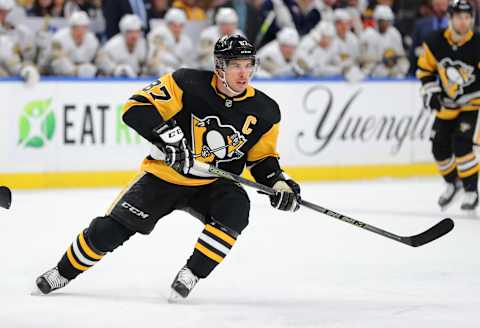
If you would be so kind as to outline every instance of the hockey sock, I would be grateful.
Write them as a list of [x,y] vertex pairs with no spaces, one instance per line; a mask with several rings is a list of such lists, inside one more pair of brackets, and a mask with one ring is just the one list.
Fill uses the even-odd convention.
[[449,183],[454,183],[458,176],[457,173],[457,169],[456,171],[457,166],[456,161],[454,156],[452,156],[447,159],[439,161],[437,161],[437,165],[440,173],[443,177],[446,182]]
[[464,186],[465,191],[477,191],[479,166],[475,154],[472,152],[468,154],[460,157],[456,158],[457,165],[457,169],[459,177],[461,178]]
[[212,223],[206,224],[195,246],[194,252],[187,262],[187,266],[198,278],[206,278],[214,269],[225,257],[233,246],[236,241],[237,234],[233,231],[213,221]]
[[62,257],[58,264],[58,268],[61,275],[69,280],[73,279],[81,273],[87,270],[101,260],[105,254],[95,249],[88,240],[86,234],[87,228],[78,235],[76,239],[68,248],[66,252]]

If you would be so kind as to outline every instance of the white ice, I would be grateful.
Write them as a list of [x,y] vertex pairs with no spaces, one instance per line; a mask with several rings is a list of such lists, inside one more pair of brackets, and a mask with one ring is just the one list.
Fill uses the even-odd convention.
[[185,304],[167,304],[170,282],[191,252],[202,226],[199,222],[183,213],[176,213],[161,220],[151,235],[134,237],[66,287],[48,296],[30,296],[35,277],[55,265],[72,240],[96,216],[102,215],[120,189],[29,191],[14,191],[13,208],[8,211],[0,209],[0,327],[169,327],[337,327],[423,327],[480,327],[480,220],[461,213],[457,204],[444,214],[436,208],[436,199],[442,184],[437,178],[364,182],[303,184],[303,195],[305,199],[399,234],[409,235],[419,233],[449,215],[457,224],[451,233],[425,246],[414,248],[392,241],[307,209],[292,214],[279,212],[271,209],[265,196],[250,193],[252,201],[251,222],[225,261],[205,280],[201,281]]

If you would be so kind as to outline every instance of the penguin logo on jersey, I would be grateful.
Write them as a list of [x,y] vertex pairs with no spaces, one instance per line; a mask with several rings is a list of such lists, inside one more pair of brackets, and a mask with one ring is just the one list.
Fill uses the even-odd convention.
[[438,70],[441,82],[445,91],[450,98],[454,99],[458,96],[463,94],[465,87],[471,84],[475,81],[474,68],[462,62],[457,60],[453,61],[449,58],[444,58],[439,62],[438,66]]
[[208,116],[202,119],[198,118],[192,114],[192,147],[195,159],[208,163],[218,163],[232,161],[240,158],[245,154],[239,149],[245,144],[247,140],[244,136],[231,125],[223,125],[218,117],[214,116]]

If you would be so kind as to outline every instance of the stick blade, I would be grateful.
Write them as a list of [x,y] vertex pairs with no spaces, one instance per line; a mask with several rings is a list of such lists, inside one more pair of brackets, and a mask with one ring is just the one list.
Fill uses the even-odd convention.
[[425,231],[419,234],[409,237],[404,237],[403,242],[413,247],[418,247],[428,243],[441,237],[451,231],[454,227],[454,221],[449,218],[445,218],[432,227]]
[[0,207],[2,207],[6,209],[9,209],[11,205],[11,191],[8,187],[2,186],[0,186]]

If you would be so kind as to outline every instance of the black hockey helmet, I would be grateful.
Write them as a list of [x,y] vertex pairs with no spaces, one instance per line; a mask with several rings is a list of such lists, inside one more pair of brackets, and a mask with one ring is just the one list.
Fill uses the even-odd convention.
[[238,34],[231,35],[227,35],[222,37],[215,43],[214,52],[215,62],[216,68],[222,69],[224,63],[228,63],[229,60],[236,59],[251,59],[255,63],[256,50],[254,45],[244,37]]
[[461,12],[469,13],[473,18],[474,14],[474,8],[472,4],[469,1],[465,0],[455,0],[449,4],[448,9],[448,13],[450,17],[455,13],[463,13]]

